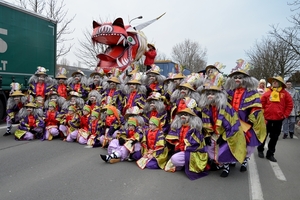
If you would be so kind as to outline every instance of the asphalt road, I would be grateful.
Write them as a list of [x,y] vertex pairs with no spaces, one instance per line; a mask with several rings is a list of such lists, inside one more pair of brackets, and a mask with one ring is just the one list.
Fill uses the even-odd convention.
[[192,181],[187,178],[183,171],[172,173],[159,170],[139,169],[134,162],[124,162],[113,164],[104,163],[98,156],[106,151],[100,148],[88,149],[77,143],[69,143],[56,139],[52,141],[15,141],[13,136],[2,137],[5,131],[5,126],[0,124],[0,200],[34,200],[38,199],[45,200],[68,200],[98,199],[117,200],[144,200],[173,199],[177,200],[200,199],[212,199],[217,200],[221,199],[240,200],[254,199],[259,200],[300,199],[299,182],[300,178],[299,167],[300,162],[299,158],[300,146],[298,139],[280,139],[275,156],[279,162],[274,164],[265,159],[258,158],[256,151],[251,158],[247,172],[243,173],[239,172],[239,164],[231,170],[229,177],[223,179],[219,176],[221,171],[212,172],[206,177]]

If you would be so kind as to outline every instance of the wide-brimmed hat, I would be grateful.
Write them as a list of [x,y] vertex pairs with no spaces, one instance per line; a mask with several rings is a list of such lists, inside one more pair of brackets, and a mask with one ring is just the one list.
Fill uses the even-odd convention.
[[241,74],[245,75],[249,77],[249,75],[246,71],[242,70],[238,70],[236,71],[235,71],[230,74],[229,73],[229,77],[231,77],[237,74]]
[[152,73],[158,75],[160,75],[160,71],[161,71],[160,67],[154,64],[152,64],[151,67],[152,68],[145,73],[147,74]]
[[205,72],[206,72],[210,69],[216,69],[220,72],[218,68],[214,65],[209,65],[205,68]]
[[67,77],[65,75],[61,74],[58,75],[54,78],[57,79],[67,79]]
[[281,76],[278,76],[274,77],[268,78],[268,81],[271,85],[274,80],[275,80],[281,83],[282,84],[282,88],[283,86],[285,89],[286,85],[284,82],[283,78]]
[[195,90],[192,86],[191,84],[187,83],[183,83],[179,85],[181,86],[179,87],[184,87],[189,89],[193,91],[195,91]]
[[70,93],[70,97],[81,97],[81,96],[78,92],[74,91],[71,91]]
[[173,78],[174,79],[184,79],[186,76],[184,74],[180,73],[176,74],[175,74]]
[[72,76],[73,76],[77,74],[82,74],[80,75],[85,76],[84,72],[80,71],[82,70],[78,70],[74,72],[73,71]]
[[126,83],[129,84],[137,84],[141,85],[141,82],[139,80],[133,79],[134,80],[130,80]]
[[67,73],[66,69],[62,67],[59,67],[58,72],[55,78],[56,79],[67,79],[66,75]]
[[220,87],[216,86],[207,86],[209,87],[205,87],[202,91],[202,92],[210,90],[221,92],[222,90]]
[[34,103],[30,102],[31,103],[27,103],[25,106],[25,107],[29,107],[36,108],[36,105]]
[[47,76],[46,72],[48,71],[43,67],[39,66],[37,68],[37,72],[36,70],[35,75],[46,75]]
[[198,116],[194,113],[194,111],[189,108],[183,108],[185,109],[181,110],[176,114],[185,113],[187,113],[194,116]]
[[155,45],[154,47],[154,44],[148,43],[147,45],[149,49],[149,46],[153,47],[156,51]]
[[104,74],[104,70],[101,68],[100,67],[96,67],[94,72],[90,74],[90,77],[92,77],[96,75],[103,76]]
[[14,97],[15,96],[24,96],[24,94],[19,90],[17,90],[13,92],[10,96]]
[[118,78],[116,77],[112,77],[108,80],[106,81],[109,82],[113,82],[119,84],[120,84],[120,82]]
[[152,92],[152,94],[148,97],[146,101],[155,100],[160,100],[161,98],[161,94],[158,92]]

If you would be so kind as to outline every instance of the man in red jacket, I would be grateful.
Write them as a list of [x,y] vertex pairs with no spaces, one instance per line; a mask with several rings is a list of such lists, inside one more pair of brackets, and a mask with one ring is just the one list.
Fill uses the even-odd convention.
[[[270,84],[271,82],[271,88],[266,92],[265,92],[261,98],[261,102],[264,110],[264,116],[267,123],[266,128],[267,126],[267,134],[266,139],[269,133],[270,135],[270,139],[268,145],[268,150],[266,156],[267,159],[273,162],[278,162],[274,157],[275,149],[281,130],[283,120],[289,116],[293,108],[293,102],[292,98],[289,93],[285,90],[286,86],[282,77],[278,76],[267,79]],[[260,158],[264,158],[264,147],[266,138],[263,143],[258,147],[258,155]]]
[[146,58],[145,57],[144,65],[147,66],[147,71],[151,69],[151,65],[155,63],[154,62],[156,55],[157,55],[155,46],[153,44],[149,44],[147,45],[148,47],[148,52],[147,50],[144,54]]

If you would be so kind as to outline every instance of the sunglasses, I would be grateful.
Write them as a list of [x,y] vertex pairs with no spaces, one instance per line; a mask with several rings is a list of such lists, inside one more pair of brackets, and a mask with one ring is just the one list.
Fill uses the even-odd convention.
[[237,79],[243,79],[245,77],[243,76],[235,76],[232,78]]

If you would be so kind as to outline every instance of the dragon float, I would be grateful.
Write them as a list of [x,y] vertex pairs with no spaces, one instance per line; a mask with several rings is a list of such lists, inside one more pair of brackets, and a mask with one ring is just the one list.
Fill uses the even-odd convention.
[[102,44],[107,45],[106,50],[102,53],[98,54],[97,57],[99,60],[97,67],[101,67],[106,74],[111,70],[116,68],[123,71],[134,62],[140,59],[144,54],[147,48],[147,38],[141,30],[151,24],[155,21],[162,17],[165,13],[157,18],[133,27],[130,24],[125,26],[122,18],[116,18],[113,22],[101,23],[103,24],[93,21],[93,27],[92,40],[94,44],[98,43]]

